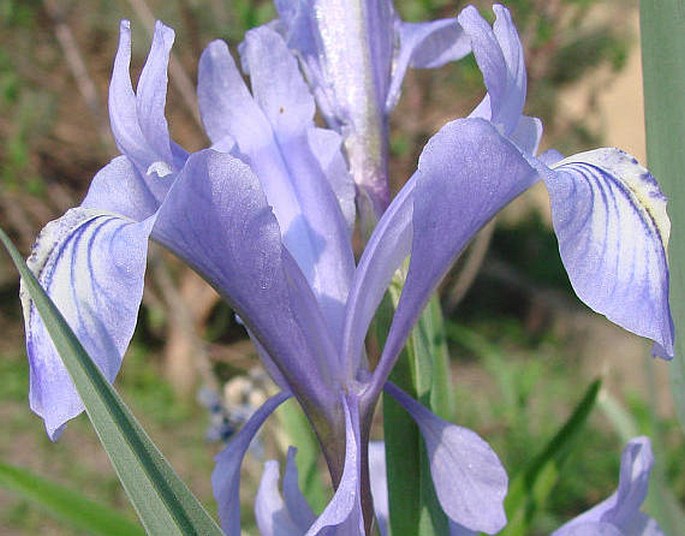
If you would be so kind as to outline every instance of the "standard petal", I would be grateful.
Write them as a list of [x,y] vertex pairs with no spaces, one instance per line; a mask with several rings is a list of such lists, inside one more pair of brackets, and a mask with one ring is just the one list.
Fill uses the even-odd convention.
[[333,528],[333,533],[337,536],[357,536],[365,533],[363,517],[361,507],[361,492],[360,488],[361,472],[361,453],[360,424],[358,402],[354,397],[345,397],[342,402],[345,415],[346,442],[344,468],[340,483],[332,499],[324,510],[307,532],[305,536],[314,536],[320,534],[327,528]]
[[470,39],[475,58],[482,73],[487,90],[486,98],[469,117],[480,117],[490,120],[498,126],[504,134],[509,135],[516,129],[523,111],[527,84],[523,50],[509,11],[501,5],[494,5],[493,9],[496,15],[496,20],[492,28],[473,6],[466,7],[458,16],[458,21]]
[[286,137],[299,134],[311,125],[315,110],[314,100],[299,70],[296,59],[291,54],[281,36],[268,27],[263,26],[247,32],[241,54],[246,74],[250,76],[252,92],[256,103],[261,109],[277,137]]
[[[130,22],[122,21],[120,28],[120,36],[119,47],[115,58],[109,93],[109,110],[112,132],[117,146],[122,153],[131,159],[142,175],[150,174],[162,179],[174,171],[174,166],[184,159],[185,152],[177,146],[172,149],[164,116],[164,105],[167,79],[166,72],[169,51],[173,38],[173,31],[158,22],[149,57],[141,77],[138,97],[134,92],[129,73],[131,54],[131,37]],[[151,189],[159,201],[163,198],[163,192],[158,193],[152,183]]]
[[[83,346],[109,381],[113,381],[120,367],[123,354],[129,343],[134,330],[142,294],[148,239],[153,222],[152,218],[139,223],[110,213],[92,209],[76,208],[46,226],[39,237],[27,264],[63,315]],[[54,440],[58,437],[66,421],[78,415],[85,408],[58,354],[36,309],[27,293],[22,289],[22,297],[30,371],[30,403],[32,410],[43,418],[49,437]]]
[[232,439],[225,449],[215,457],[216,465],[211,478],[215,498],[217,502],[219,516],[222,528],[228,536],[240,536],[240,502],[239,498],[240,478],[240,467],[252,440],[264,422],[278,406],[290,397],[290,393],[282,392],[268,400],[258,409],[241,429]]
[[641,513],[640,509],[647,495],[649,479],[654,461],[650,440],[646,437],[639,437],[631,440],[624,449],[622,454],[618,488],[616,492],[596,506],[567,523],[554,532],[552,536],[562,536],[592,534],[593,527],[608,526],[614,527],[616,534],[622,534],[628,536],[659,536],[663,534],[656,521]]
[[209,150],[192,155],[176,181],[159,213],[153,236],[195,268],[227,300],[274,361],[288,384],[305,406],[310,415],[326,411],[337,404],[334,388],[338,374],[334,350],[324,321],[311,290],[294,261],[282,244],[279,227],[262,191],[258,179],[247,165],[230,155]]
[[237,140],[244,149],[258,143],[249,140],[259,139],[262,132],[269,128],[266,120],[251,96],[225,42],[218,40],[210,43],[201,55],[198,70],[198,101],[203,124],[211,141],[216,145],[225,138],[238,136]]
[[380,391],[412,327],[439,281],[457,257],[479,230],[500,210],[537,180],[538,175],[514,145],[500,134],[491,123],[480,119],[463,119],[447,124],[429,141],[420,156],[413,199],[413,231],[410,263],[407,277],[379,364],[374,373],[374,392]]
[[617,149],[598,149],[566,158],[553,166],[554,171],[546,175],[545,180],[551,199],[553,223],[563,261],[575,291],[587,305],[622,327],[655,342],[654,354],[670,359],[674,353],[674,330],[669,305],[669,273],[666,252],[670,230],[670,222],[666,213],[666,199],[652,175],[631,156]]
[[[269,121],[274,138],[272,144],[274,151],[267,156],[274,160],[271,169],[262,168],[262,157],[267,157],[264,150],[252,158],[252,167],[260,178],[269,202],[273,206],[282,229],[285,246],[294,256],[316,295],[331,328],[331,334],[338,339],[342,326],[342,314],[354,268],[354,261],[349,231],[336,196],[322,166],[332,161],[334,157],[323,154],[322,142],[329,143],[328,153],[336,153],[341,161],[340,140],[334,135],[324,138],[319,136],[317,148],[320,154],[329,158],[329,162],[319,160],[312,150],[309,133],[314,130],[313,118],[315,107],[295,60],[287,48],[281,36],[268,28],[262,27],[248,32],[242,56],[249,68],[254,97]],[[289,223],[278,216],[282,203],[282,194],[273,190],[278,180],[283,184],[279,187],[293,194],[297,217]],[[347,174],[345,168],[338,164],[337,169],[328,167],[327,171]],[[274,173],[278,167],[280,174]]]
[[132,85],[130,76],[131,44],[131,36],[130,21],[122,20],[120,24],[120,34],[118,50],[115,57],[112,75],[109,88],[109,110],[111,129],[117,146],[122,153],[128,155],[134,162],[151,162],[155,160],[154,153],[146,142],[137,119],[136,98]]
[[340,337],[343,307],[354,267],[354,261],[350,241],[350,232],[336,194],[349,196],[342,182],[352,183],[342,161],[339,138],[334,134],[327,136],[316,135],[314,127],[314,102],[307,90],[296,62],[280,36],[268,28],[264,27],[249,32],[242,53],[250,73],[255,99],[250,95],[225,45],[219,42],[212,43],[204,53],[200,64],[199,89],[201,109],[213,141],[229,138],[237,143],[237,154],[248,163],[259,178],[265,194],[277,218],[285,245],[296,260],[320,303],[330,327],[331,336]]
[[138,120],[143,136],[155,153],[159,162],[165,163],[170,167],[174,167],[167,122],[164,114],[168,80],[167,71],[170,53],[174,40],[174,31],[157,20],[149,54],[140,76],[137,88],[136,108]]
[[502,529],[506,523],[503,501],[507,492],[508,480],[505,470],[496,454],[485,441],[472,431],[452,424],[439,418],[394,385],[388,382],[385,389],[415,420],[423,436],[430,461],[431,474],[438,499],[443,509],[450,519],[468,529],[493,534]]
[[356,193],[354,183],[349,173],[342,151],[342,139],[339,134],[331,130],[318,128],[308,130],[308,141],[312,151],[319,163],[337,199],[349,232],[350,238],[354,227],[356,215],[355,197]]
[[385,105],[386,113],[390,113],[395,106],[399,98],[401,90],[401,85],[408,67],[417,68],[438,68],[449,62],[459,60],[471,52],[470,41],[455,18],[416,23],[398,22],[396,31],[399,36],[399,50],[394,60],[393,65],[392,77]]

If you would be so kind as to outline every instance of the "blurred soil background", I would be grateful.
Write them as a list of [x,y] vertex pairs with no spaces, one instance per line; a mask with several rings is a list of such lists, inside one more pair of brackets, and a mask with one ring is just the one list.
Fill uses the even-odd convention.
[[[620,330],[586,308],[574,297],[558,255],[544,187],[536,187],[517,201],[476,239],[441,287],[457,402],[456,422],[474,429],[494,445],[511,474],[552,437],[593,379],[602,377],[604,389],[587,431],[568,460],[543,515],[536,520],[536,532],[542,535],[610,494],[616,486],[624,423],[633,421],[640,432],[659,435],[658,454],[663,476],[682,504],[685,488],[682,460],[683,438],[674,419],[665,363],[650,360],[648,343]],[[211,39],[225,38],[234,50],[246,29],[274,18],[270,2],[239,0],[117,0],[0,0],[0,223],[26,255],[41,227],[81,201],[93,175],[117,153],[108,129],[107,88],[122,17],[133,21],[133,83],[147,54],[153,18],[160,18],[177,31],[167,109],[172,137],[189,151],[206,147],[194,97],[197,62],[203,48]],[[116,384],[123,397],[193,491],[213,510],[209,476],[223,436],[265,397],[270,388],[260,373],[252,347],[230,311],[196,275],[153,245],[138,329]],[[518,0],[509,2],[525,45],[529,80],[528,114],[542,117],[545,127],[544,148],[553,146],[567,154],[604,145],[620,146],[645,161],[637,2],[626,0]],[[74,420],[57,444],[51,443],[27,404],[28,367],[25,356],[17,276],[6,255],[0,254],[0,462],[24,467],[134,515],[85,415]],[[466,115],[482,96],[482,80],[472,58],[437,71],[410,71],[399,107],[392,115],[392,174],[395,190],[410,176],[423,143],[448,120]],[[25,499],[0,488],[0,534],[74,534],[74,530]],[[447,0],[396,0],[404,19],[421,20],[452,16],[467,3]],[[259,451],[246,462],[245,505],[251,504],[250,488],[262,473]],[[263,454],[277,456],[286,440],[273,428],[264,434]],[[217,395],[223,410],[207,411]],[[486,13],[488,2],[474,2]]]

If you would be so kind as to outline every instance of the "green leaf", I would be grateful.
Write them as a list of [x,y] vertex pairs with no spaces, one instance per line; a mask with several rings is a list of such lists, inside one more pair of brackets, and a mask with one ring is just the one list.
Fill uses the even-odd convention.
[[100,440],[107,453],[124,488],[147,532],[154,535],[221,535],[221,530],[174,471],[88,355],[54,304],[46,294],[6,234],[0,229],[0,238],[21,275],[26,289],[29,293],[73,381]]
[[117,511],[109,507],[91,500],[79,493],[71,489],[43,478],[25,469],[0,462],[0,486],[24,498],[37,504],[59,519],[68,523],[75,529],[81,530],[93,535],[116,536],[123,534],[134,536],[145,534],[143,528]]
[[[448,533],[448,521],[436,496],[430,473],[430,466],[422,436],[415,422],[391,397],[384,397],[384,438],[385,442],[391,530],[394,536],[423,536]],[[435,295],[429,302],[390,376],[392,381],[440,417],[449,420],[453,415],[452,407],[453,403],[449,370],[449,362],[442,315],[438,299]],[[403,280],[399,276],[393,282],[379,312],[379,328],[381,343],[401,292]]]
[[682,176],[685,169],[685,152],[683,148],[685,137],[685,2],[681,0],[641,0],[640,5],[643,73],[644,79],[645,113],[647,132],[647,151],[649,168],[660,183],[669,199],[668,211],[671,219],[673,232],[670,243],[669,260],[671,283],[671,303],[676,330],[676,357],[670,365],[671,386],[681,426],[685,429],[685,300],[681,299],[685,292],[685,183]]
[[541,452],[537,454],[525,468],[512,479],[505,504],[509,525],[499,534],[509,536],[522,536],[529,533],[531,522],[536,514],[543,509],[545,502],[552,492],[561,472],[562,465],[575,446],[594,406],[601,386],[601,380],[596,380],[588,388],[583,397],[567,420]]

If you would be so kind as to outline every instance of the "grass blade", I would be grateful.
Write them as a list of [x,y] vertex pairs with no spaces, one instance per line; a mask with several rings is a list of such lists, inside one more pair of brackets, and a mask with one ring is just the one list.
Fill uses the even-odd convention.
[[601,386],[601,380],[596,380],[589,386],[584,395],[568,419],[540,453],[535,456],[524,470],[517,475],[511,482],[505,505],[509,524],[501,534],[509,536],[522,536],[528,533],[532,519],[543,507],[547,497],[551,494],[560,474],[563,463],[575,446],[591,412],[595,405]]
[[80,344],[59,311],[44,291],[6,234],[0,229],[0,240],[8,251],[69,373],[86,408],[87,413],[144,527],[149,534],[160,535],[221,535],[221,530],[170,466]]
[[74,528],[93,535],[106,536],[117,536],[123,534],[134,536],[145,534],[143,528],[117,511],[109,507],[91,500],[76,491],[41,477],[25,469],[0,462],[0,486],[42,507],[55,517],[69,524]]

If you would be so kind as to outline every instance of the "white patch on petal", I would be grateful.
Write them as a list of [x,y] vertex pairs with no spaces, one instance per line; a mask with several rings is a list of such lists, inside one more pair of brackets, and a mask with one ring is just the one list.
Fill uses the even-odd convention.
[[[102,214],[102,212],[94,209],[83,209],[78,208],[68,210],[61,218],[49,222],[42,230],[37,238],[30,255],[26,260],[27,266],[40,282],[44,285],[45,281],[44,274],[52,270],[51,265],[57,260],[52,256],[55,249],[65,238],[73,233],[75,229]],[[20,297],[24,313],[27,330],[30,325],[30,313],[32,300],[22,281],[20,288]]]
[[172,174],[173,171],[171,166],[167,163],[163,161],[156,161],[151,164],[147,170],[146,174],[149,175],[155,174],[159,177],[162,178]]
[[617,178],[620,182],[632,195],[635,207],[639,208],[653,223],[659,235],[666,251],[670,235],[671,223],[666,211],[666,199],[655,179],[647,169],[640,165],[636,158],[621,150],[612,148],[602,148],[577,154],[555,163],[551,168],[555,169],[568,164],[580,163],[589,164],[601,169],[610,176]]

